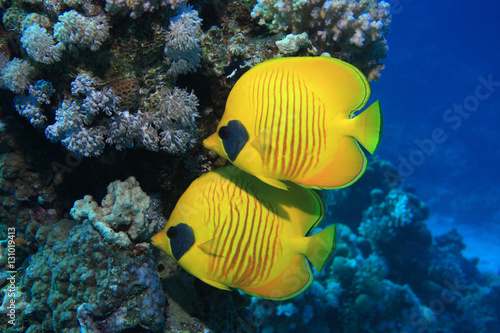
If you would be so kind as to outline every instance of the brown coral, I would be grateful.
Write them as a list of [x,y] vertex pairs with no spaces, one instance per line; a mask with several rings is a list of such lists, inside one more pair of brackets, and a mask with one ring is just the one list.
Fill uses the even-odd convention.
[[113,89],[114,93],[119,97],[117,109],[121,111],[130,109],[138,105],[139,81],[134,78],[121,78],[116,80],[109,82],[105,87]]

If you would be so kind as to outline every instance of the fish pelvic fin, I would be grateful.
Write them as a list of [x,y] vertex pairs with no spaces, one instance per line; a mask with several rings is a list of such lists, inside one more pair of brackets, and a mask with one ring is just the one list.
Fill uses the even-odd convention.
[[265,183],[272,186],[283,190],[288,191],[288,186],[283,182],[277,179],[261,176],[257,176],[257,178],[258,178]]
[[307,258],[318,271],[321,271],[325,265],[333,255],[335,251],[336,247],[336,225],[332,225],[318,233],[311,236],[307,237],[307,245],[305,255]]
[[369,152],[373,155],[379,144],[381,139],[383,124],[383,118],[379,100],[377,100],[364,111],[351,120],[355,122],[354,126],[355,130],[353,134],[354,138]]
[[207,284],[219,289],[224,290],[230,291],[231,289],[227,286],[219,282],[215,281],[205,278],[199,277],[200,280]]

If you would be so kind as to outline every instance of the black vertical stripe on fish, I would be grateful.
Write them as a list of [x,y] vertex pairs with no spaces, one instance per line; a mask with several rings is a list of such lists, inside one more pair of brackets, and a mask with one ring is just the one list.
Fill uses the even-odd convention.
[[[193,229],[185,223],[181,223],[177,225],[170,227],[167,231],[167,236],[170,240],[170,245],[173,256],[175,260],[179,261],[184,254],[191,248],[195,241]],[[170,233],[174,234],[171,236],[168,234]]]
[[[224,149],[230,161],[233,163],[245,145],[248,141],[249,137],[248,133],[244,125],[238,120],[230,120],[227,125],[220,128],[219,130],[219,134],[221,137]],[[225,135],[221,136],[222,131],[224,131]]]

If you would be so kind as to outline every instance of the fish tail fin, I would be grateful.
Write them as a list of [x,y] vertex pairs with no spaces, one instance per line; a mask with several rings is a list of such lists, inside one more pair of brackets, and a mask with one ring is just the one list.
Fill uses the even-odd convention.
[[377,100],[364,111],[352,119],[355,121],[355,132],[353,136],[360,142],[365,149],[373,155],[380,142],[382,132],[383,124],[383,119],[379,100]]
[[307,237],[308,242],[305,254],[307,258],[318,271],[321,271],[325,265],[335,252],[336,246],[336,225],[332,225],[318,233],[311,236]]

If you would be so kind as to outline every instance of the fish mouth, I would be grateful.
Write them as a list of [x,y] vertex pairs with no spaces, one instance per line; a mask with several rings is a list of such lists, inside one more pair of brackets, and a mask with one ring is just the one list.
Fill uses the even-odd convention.
[[159,243],[159,234],[157,234],[151,237],[151,244],[157,247],[158,247]]
[[211,150],[216,151],[217,147],[220,143],[219,144],[219,139],[216,132],[203,141],[203,143],[204,147]]

